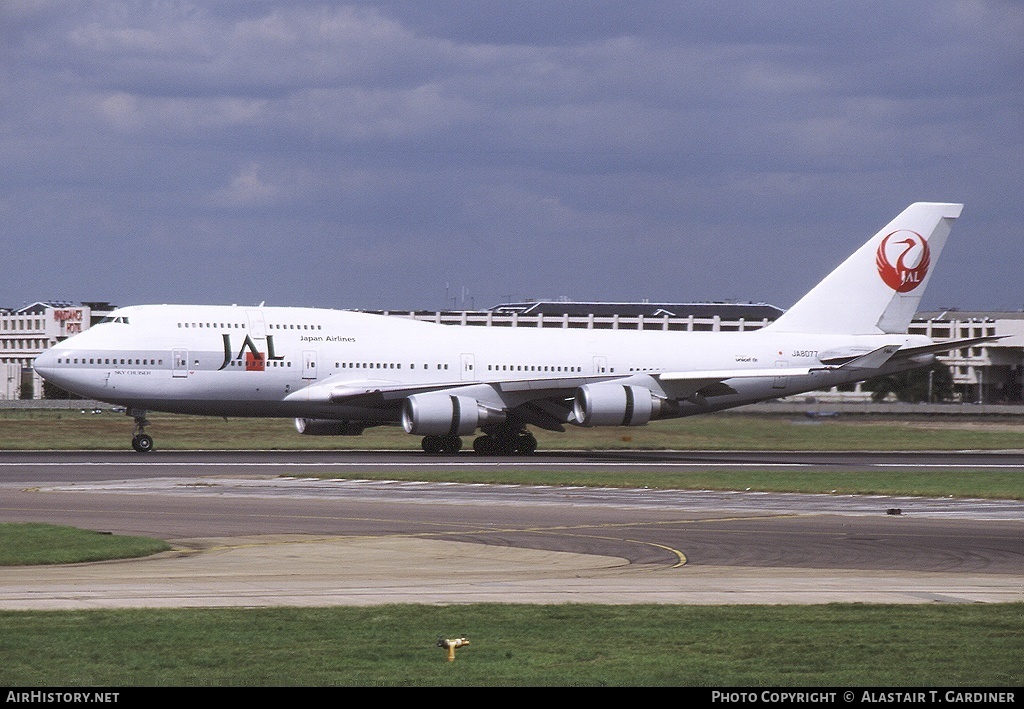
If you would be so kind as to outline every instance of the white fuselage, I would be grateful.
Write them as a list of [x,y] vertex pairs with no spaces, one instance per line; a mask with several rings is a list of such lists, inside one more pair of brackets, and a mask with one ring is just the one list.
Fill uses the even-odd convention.
[[484,405],[507,410],[530,400],[540,393],[610,380],[642,386],[679,404],[671,416],[699,413],[849,382],[908,367],[907,362],[868,372],[819,369],[802,376],[749,378],[732,384],[729,391],[716,396],[692,397],[693,392],[658,379],[659,373],[814,368],[830,353],[866,353],[886,345],[913,347],[931,343],[926,337],[902,334],[857,335],[784,333],[761,330],[750,332],[684,332],[484,327],[437,325],[398,317],[309,308],[170,305],[121,307],[105,322],[52,348],[37,359],[36,368],[48,381],[78,394],[134,409],[231,416],[278,416],[361,421],[370,424],[398,421],[400,401],[371,402],[326,396],[333,386],[336,391],[465,391]]

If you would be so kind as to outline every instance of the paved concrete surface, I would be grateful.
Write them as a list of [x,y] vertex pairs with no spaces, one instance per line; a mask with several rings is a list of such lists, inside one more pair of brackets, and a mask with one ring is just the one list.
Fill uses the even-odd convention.
[[978,602],[1024,602],[1024,578],[1014,575],[735,567],[634,565],[613,557],[420,539],[311,537],[288,535],[178,540],[187,549],[148,559],[50,567],[4,569],[0,586],[0,607],[7,609],[55,609],[60,608],[374,605],[392,603],[458,604],[475,602],[534,603],[811,604],[837,602],[885,603]]
[[[1021,502],[833,495],[786,495],[372,481],[324,481],[241,474],[240,468],[258,464],[252,453],[236,453],[141,459],[138,466],[89,457],[8,456],[0,483],[0,521],[41,521],[169,539],[177,551],[146,559],[73,565],[0,569],[0,609],[298,605],[503,602],[530,603],[892,603],[958,603],[1024,601],[1024,506]],[[354,477],[362,465],[408,467],[410,456],[348,460]],[[310,455],[268,454],[271,468],[301,462],[314,467],[324,464]],[[688,464],[662,455],[646,464]],[[1019,460],[998,462],[998,466],[1016,470]],[[902,516],[885,514],[897,506]]]

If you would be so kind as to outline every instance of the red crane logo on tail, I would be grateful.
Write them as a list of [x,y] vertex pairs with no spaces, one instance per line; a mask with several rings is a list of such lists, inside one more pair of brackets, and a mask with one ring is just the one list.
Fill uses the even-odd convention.
[[[876,265],[881,279],[896,292],[905,293],[913,290],[921,284],[926,277],[930,263],[930,250],[927,242],[921,235],[909,230],[898,230],[886,236],[882,241],[876,253]],[[892,256],[896,256],[894,265]]]

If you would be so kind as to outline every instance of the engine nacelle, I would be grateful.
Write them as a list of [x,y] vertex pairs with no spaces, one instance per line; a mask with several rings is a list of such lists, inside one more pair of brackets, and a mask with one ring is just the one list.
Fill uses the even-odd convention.
[[409,396],[402,404],[402,424],[407,433],[418,435],[454,436],[471,434],[488,418],[475,398],[439,393],[426,393]]
[[660,413],[662,400],[654,395],[649,389],[641,386],[633,386],[611,383],[587,384],[577,389],[574,404],[575,421],[582,426],[640,426],[646,424]]
[[323,436],[330,435],[355,436],[363,433],[365,427],[362,423],[339,420],[295,418],[295,429],[301,434],[306,435]]

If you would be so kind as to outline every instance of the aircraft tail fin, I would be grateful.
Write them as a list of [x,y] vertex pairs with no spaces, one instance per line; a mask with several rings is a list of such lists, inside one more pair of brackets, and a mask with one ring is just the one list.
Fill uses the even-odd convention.
[[768,328],[781,332],[855,334],[905,333],[916,311],[954,220],[960,216],[963,205],[948,203],[914,203],[907,208],[831,273]]

